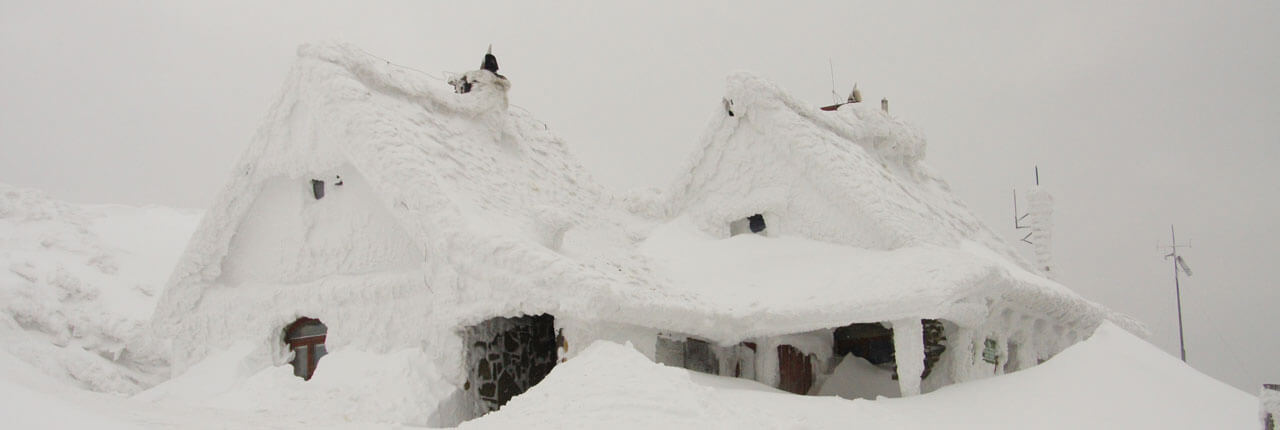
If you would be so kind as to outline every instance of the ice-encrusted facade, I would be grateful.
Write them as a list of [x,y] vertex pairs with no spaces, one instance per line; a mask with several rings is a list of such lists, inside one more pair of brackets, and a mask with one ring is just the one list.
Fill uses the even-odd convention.
[[[761,77],[740,73],[729,76],[725,95],[685,173],[668,188],[617,196],[596,183],[543,123],[507,104],[508,79],[484,70],[469,72],[466,94],[342,44],[304,45],[276,104],[198,229],[160,299],[152,327],[168,345],[175,376],[229,349],[244,379],[287,364],[291,356],[280,331],[300,318],[316,318],[326,326],[325,355],[309,385],[293,394],[320,405],[317,410],[418,424],[453,424],[489,409],[505,375],[508,387],[526,388],[555,361],[569,359],[596,339],[627,342],[653,359],[711,373],[748,378],[795,392],[909,395],[953,383],[1030,367],[1079,340],[1107,318],[1139,331],[1137,325],[1034,273],[1013,251],[973,217],[923,163],[926,142],[920,132],[882,111],[851,104],[829,113],[798,102]],[[407,393],[403,403],[377,405],[330,393],[356,383]],[[898,393],[858,393],[857,387],[823,386],[860,378],[892,379]],[[506,370],[509,363],[536,363],[538,372]],[[840,365],[846,360],[864,360],[867,366]]]

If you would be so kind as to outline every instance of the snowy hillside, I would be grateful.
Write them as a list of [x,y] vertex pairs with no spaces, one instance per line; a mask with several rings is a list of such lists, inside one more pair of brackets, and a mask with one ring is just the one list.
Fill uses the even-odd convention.
[[112,205],[75,205],[51,199],[42,192],[0,184],[0,304],[0,336],[8,353],[46,374],[94,391],[132,394],[158,382],[164,367],[163,356],[137,337],[143,324],[149,319],[159,292],[200,216],[198,212],[158,207],[132,207]]

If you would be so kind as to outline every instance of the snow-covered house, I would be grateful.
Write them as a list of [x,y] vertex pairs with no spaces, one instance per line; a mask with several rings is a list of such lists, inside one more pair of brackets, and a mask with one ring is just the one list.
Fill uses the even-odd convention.
[[[684,175],[667,189],[617,195],[597,184],[545,125],[507,102],[508,80],[485,69],[466,73],[466,93],[343,44],[304,45],[278,100],[196,232],[157,306],[153,326],[168,344],[175,376],[225,350],[240,351],[240,375],[284,369],[334,388],[361,383],[342,375],[376,373],[408,394],[387,419],[446,425],[495,409],[597,339],[625,342],[657,361],[704,372],[753,379],[791,392],[851,396],[906,395],[1035,365],[1085,336],[1106,318],[1138,330],[1137,325],[1041,276],[971,215],[922,162],[926,146],[919,132],[881,110],[850,104],[828,113],[799,102],[760,77],[732,74],[713,118]],[[342,401],[327,408],[368,412],[358,396],[315,395]],[[386,371],[354,370],[375,362]]]

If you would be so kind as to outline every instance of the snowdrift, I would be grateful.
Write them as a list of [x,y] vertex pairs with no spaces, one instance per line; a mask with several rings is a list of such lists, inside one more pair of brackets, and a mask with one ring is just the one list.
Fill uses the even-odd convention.
[[1245,429],[1257,427],[1258,399],[1202,374],[1113,324],[1104,323],[1089,339],[1074,345],[1044,364],[1011,375],[950,386],[926,395],[903,399],[849,400],[833,397],[793,396],[757,383],[700,374],[652,363],[629,346],[600,342],[591,346],[575,359],[556,368],[546,380],[500,410],[460,426],[465,429],[508,428],[782,428],[1011,429],[1154,428],[1167,429]]
[[157,207],[131,207],[115,205],[75,205],[51,199],[42,192],[0,184],[0,339],[9,353],[47,374],[95,391],[131,394],[165,379],[167,352],[156,350],[143,333],[162,286],[200,216],[199,212]]

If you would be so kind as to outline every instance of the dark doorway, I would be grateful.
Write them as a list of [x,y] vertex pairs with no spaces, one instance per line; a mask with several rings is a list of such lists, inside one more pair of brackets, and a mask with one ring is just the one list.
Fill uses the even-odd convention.
[[781,345],[777,347],[779,362],[779,389],[797,394],[807,394],[812,387],[814,382],[813,361],[811,356],[805,354],[800,350],[790,345]]
[[303,317],[286,327],[284,331],[284,341],[294,353],[294,357],[291,363],[294,369],[294,374],[306,380],[311,379],[320,358],[327,354],[324,343],[327,336],[327,327],[317,319]]
[[554,317],[547,314],[533,316],[524,316],[513,318],[494,318],[467,329],[466,336],[469,346],[467,355],[468,375],[467,388],[477,402],[478,413],[497,410],[515,396],[521,394],[541,381],[557,363],[559,342],[554,327]]
[[895,368],[895,357],[892,330],[878,323],[856,323],[833,330],[835,357],[841,357],[850,354],[866,359],[870,363],[883,368],[890,369]]
[[[881,368],[895,371],[896,379],[896,360],[892,330],[879,323],[855,323],[847,326],[836,328],[833,333],[834,356],[841,357],[850,354],[860,357]],[[941,358],[942,353],[946,350],[945,326],[941,321],[932,319],[921,320],[924,334],[925,364],[921,377],[926,378],[930,375],[934,366]]]

